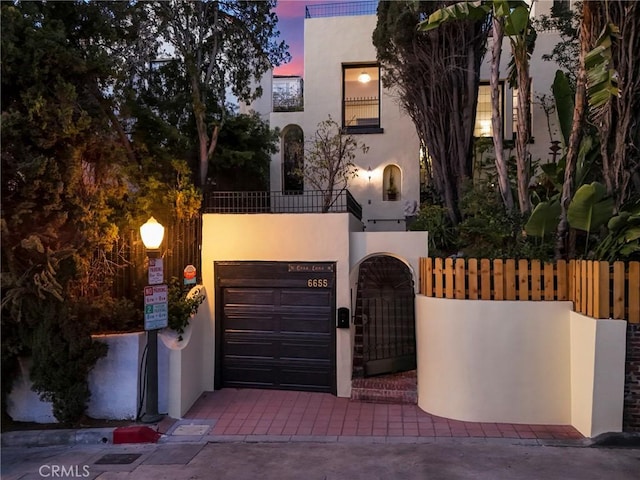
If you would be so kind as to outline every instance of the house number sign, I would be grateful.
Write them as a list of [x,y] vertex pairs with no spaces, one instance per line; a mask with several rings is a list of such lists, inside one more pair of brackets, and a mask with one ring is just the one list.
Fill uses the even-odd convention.
[[311,264],[301,263],[299,264],[288,264],[288,272],[301,272],[320,273],[333,272],[333,264]]

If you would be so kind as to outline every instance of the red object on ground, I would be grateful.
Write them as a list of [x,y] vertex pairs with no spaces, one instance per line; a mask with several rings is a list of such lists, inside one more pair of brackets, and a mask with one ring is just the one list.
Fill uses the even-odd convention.
[[113,444],[142,443],[156,443],[161,436],[160,433],[147,426],[129,426],[125,427],[118,427],[113,430]]

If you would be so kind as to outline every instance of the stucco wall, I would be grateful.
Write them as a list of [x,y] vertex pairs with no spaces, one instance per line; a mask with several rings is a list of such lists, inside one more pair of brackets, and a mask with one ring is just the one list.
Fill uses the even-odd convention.
[[351,232],[350,253],[351,268],[355,267],[360,261],[373,254],[388,254],[396,257],[407,263],[411,269],[414,277],[414,285],[416,292],[419,290],[419,259],[428,255],[428,232],[421,231],[411,232],[365,232]]
[[[343,213],[327,214],[303,214],[275,215],[269,214],[237,215],[208,214],[203,216],[203,233],[202,266],[203,283],[208,293],[206,301],[211,312],[215,312],[215,282],[213,272],[214,261],[232,260],[241,261],[336,261],[336,308],[350,307],[349,288],[349,231],[358,224],[352,222],[352,215]],[[337,396],[349,397],[351,390],[351,344],[349,331],[345,329],[336,329]],[[204,347],[203,371],[205,382],[203,390],[213,390],[215,354],[213,334],[216,320],[212,314]]]
[[585,436],[592,437],[604,432],[621,431],[624,382],[624,347],[626,322],[617,320],[597,320],[572,312],[570,302],[523,302],[437,299],[419,295],[416,299],[416,332],[418,355],[418,406],[429,413],[466,421],[541,424],[571,424]]
[[545,424],[569,424],[571,420],[571,392],[570,387],[569,324],[566,320],[570,304],[563,302],[520,302],[460,301],[416,296],[416,332],[418,355],[418,404],[424,411],[445,417],[469,421]]
[[[146,345],[146,335],[143,331],[133,333],[93,336],[95,340],[106,343],[109,348],[107,356],[99,359],[94,368],[90,373],[88,379],[91,396],[87,406],[87,416],[99,419],[135,419],[138,411],[140,397],[139,374],[142,356]],[[41,423],[56,423],[57,421],[53,415],[50,403],[41,401],[37,393],[31,390],[31,382],[28,377],[28,360],[22,364],[22,375],[16,381],[8,398],[8,413],[15,421],[27,421]],[[169,351],[159,341],[158,350],[158,408],[160,413],[166,413],[168,409],[168,369]]]
[[626,330],[626,321],[616,320],[594,319],[572,311],[569,315],[571,334],[571,354],[572,424],[581,432],[588,436],[594,436],[607,432],[618,432],[622,430],[625,359],[624,341]]
[[[358,166],[359,176],[350,181],[349,190],[363,207],[363,220],[368,231],[405,230],[403,209],[405,200],[419,200],[419,144],[413,123],[401,110],[392,93],[383,89],[380,101],[380,119],[384,133],[355,135],[358,141],[366,144],[370,151],[366,154],[358,152],[354,162]],[[376,53],[370,38],[376,23],[376,15],[305,19],[304,26],[305,56],[304,112],[272,113],[270,117],[270,126],[283,128],[290,124],[298,124],[305,133],[305,138],[309,139],[317,129],[318,123],[327,119],[329,115],[340,124],[342,113],[342,65],[352,63],[376,63]],[[390,164],[398,165],[402,174],[400,199],[396,201],[383,201],[382,173],[385,166]],[[271,168],[271,190],[282,190],[281,150],[272,157]],[[403,221],[378,221],[374,223],[373,219],[399,219]],[[367,172],[371,166],[371,181]]]
[[[168,409],[169,416],[173,418],[181,418],[195,402],[205,389],[206,383],[204,376],[205,366],[203,361],[205,357],[204,346],[209,335],[211,314],[207,301],[200,305],[197,313],[191,320],[182,342],[173,343],[168,355],[169,368]],[[203,286],[198,286],[207,298],[207,293]]]

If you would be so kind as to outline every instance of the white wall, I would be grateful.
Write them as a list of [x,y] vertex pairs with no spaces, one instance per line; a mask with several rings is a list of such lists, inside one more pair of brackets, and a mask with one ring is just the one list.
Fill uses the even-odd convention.
[[[351,215],[344,213],[314,214],[262,214],[240,215],[209,214],[203,215],[202,275],[207,294],[207,301],[210,312],[215,312],[215,282],[213,272],[214,261],[232,260],[241,261],[336,261],[336,308],[350,307],[349,288],[349,231],[355,224]],[[337,396],[350,397],[351,387],[351,344],[349,331],[345,329],[336,329]],[[204,349],[204,372],[205,382],[203,390],[213,390],[214,365],[215,359],[214,343],[215,319],[212,314]]]
[[[191,320],[182,342],[175,342],[176,348],[171,348],[168,357],[169,362],[168,395],[168,406],[167,410],[170,417],[175,418],[182,418],[199,397],[208,385],[204,376],[206,370],[204,361],[205,357],[204,347],[210,331],[210,319],[214,316],[209,308],[208,302],[203,302],[198,309],[197,313]],[[198,286],[207,298],[207,293],[203,286]]]
[[[98,360],[93,370],[89,373],[88,380],[91,397],[87,406],[87,416],[99,419],[135,419],[138,411],[140,396],[139,374],[142,357],[146,343],[146,332],[136,332],[123,334],[100,335],[92,336],[96,340],[107,344],[109,348],[106,356]],[[37,393],[33,392],[28,370],[30,363],[24,360],[21,362],[22,374],[16,381],[8,398],[8,413],[14,421],[27,421],[39,423],[58,423],[52,412],[51,403],[41,401]],[[168,351],[159,341],[158,352],[158,364],[159,368],[158,381],[158,408],[160,413],[166,413],[168,409]]]
[[418,400],[420,408],[432,414],[466,421],[544,424],[569,424],[571,420],[571,397],[568,311],[571,305],[567,302],[460,301],[416,296],[416,332],[418,355]]
[[419,290],[419,258],[428,256],[428,232],[421,231],[411,232],[365,232],[352,232],[350,246],[351,269],[368,256],[374,254],[388,254],[399,258],[408,263],[412,271],[414,279],[416,292]]
[[591,437],[604,433],[622,431],[625,373],[626,321],[595,319],[570,311],[571,345],[572,424],[584,435]]
[[596,320],[571,312],[571,302],[529,302],[462,300],[431,298],[418,295],[416,299],[416,325],[418,376],[418,406],[428,413],[466,421],[572,425],[588,438],[602,433],[621,431],[624,385],[626,322],[617,320]]

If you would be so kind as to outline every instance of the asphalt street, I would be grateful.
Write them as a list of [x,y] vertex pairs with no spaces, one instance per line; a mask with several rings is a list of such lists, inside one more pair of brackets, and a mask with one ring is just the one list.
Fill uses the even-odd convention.
[[637,480],[640,476],[640,448],[610,448],[579,446],[554,446],[534,444],[517,444],[504,439],[442,439],[420,442],[377,443],[359,438],[343,441],[318,443],[301,441],[196,443],[176,442],[155,444],[103,445],[69,445],[42,447],[2,447],[1,480],[20,480],[64,478],[76,478],[108,480],[255,480],[285,480],[289,479],[322,480],[431,479],[435,480],[476,479],[516,479]]

